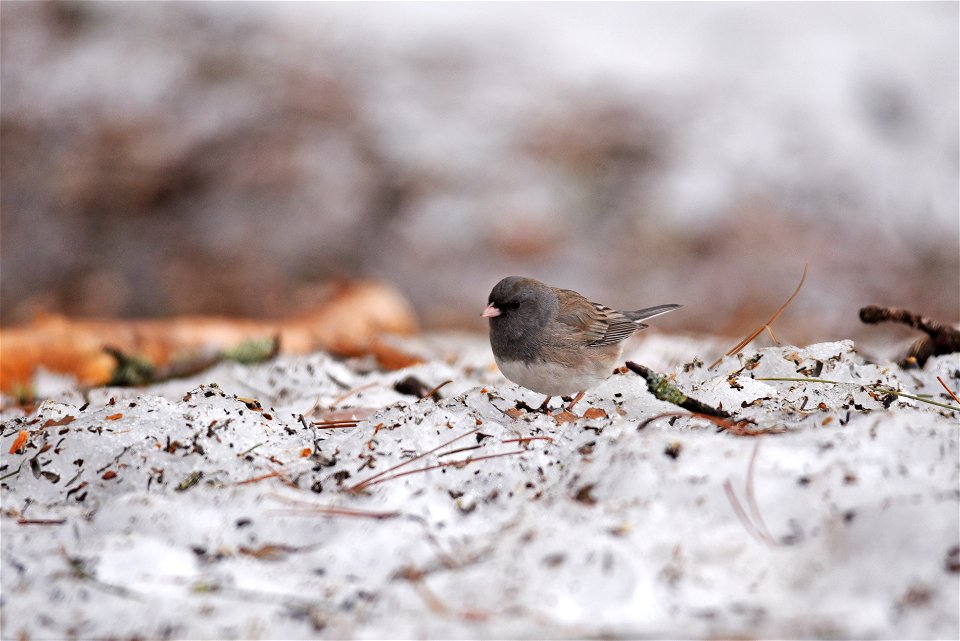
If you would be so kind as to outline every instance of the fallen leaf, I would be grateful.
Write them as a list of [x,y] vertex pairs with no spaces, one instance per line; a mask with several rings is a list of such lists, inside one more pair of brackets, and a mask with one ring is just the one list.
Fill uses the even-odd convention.
[[524,415],[524,411],[517,408],[508,408],[504,413],[511,418],[515,420],[519,418]]
[[575,422],[578,418],[575,414],[565,409],[564,409],[554,416],[555,422],[559,425]]
[[591,407],[586,410],[583,415],[583,418],[590,419],[596,419],[607,418],[608,414],[604,410],[600,408],[595,408]]
[[27,430],[20,430],[9,451],[9,454],[14,454],[19,453],[22,448],[26,445],[28,439],[29,433]]
[[116,477],[117,473],[116,472],[112,470],[108,470],[103,474],[101,478],[104,480],[110,480]]
[[303,448],[300,453],[301,458],[302,457],[309,457],[312,453],[312,449],[310,448]]
[[77,319],[56,315],[40,315],[29,324],[0,329],[0,388],[8,392],[19,386],[28,386],[38,368],[73,375],[84,385],[103,385],[110,380],[116,368],[116,359],[104,350],[106,344],[126,354],[136,354],[158,367],[166,366],[178,356],[230,350],[247,341],[278,338],[281,351],[287,354],[304,354],[323,349],[345,356],[374,355],[382,368],[396,369],[420,362],[418,358],[388,344],[379,337],[386,334],[408,335],[416,331],[417,321],[411,305],[397,291],[386,285],[371,282],[333,283],[328,290],[329,295],[318,308],[290,318],[267,321],[255,319],[200,316],[182,316],[169,319]]
[[116,413],[105,417],[105,420],[108,420],[113,421],[118,420],[123,417],[123,413]]
[[52,419],[48,419],[41,427],[44,428],[61,426],[66,425],[74,421],[76,417],[68,415],[60,419],[56,420]]

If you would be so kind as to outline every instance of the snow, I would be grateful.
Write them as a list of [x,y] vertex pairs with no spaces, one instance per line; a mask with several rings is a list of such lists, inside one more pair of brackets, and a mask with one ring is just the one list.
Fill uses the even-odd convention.
[[[697,362],[724,349],[709,340],[654,334],[630,345],[626,356],[670,375],[687,394],[757,421],[756,428],[786,430],[757,437],[734,436],[701,419],[662,417],[638,429],[649,417],[678,409],[650,396],[643,380],[631,373],[615,375],[587,394],[577,411],[603,410],[606,415],[559,425],[552,416],[515,412],[517,401],[538,405],[542,397],[507,383],[495,369],[486,339],[464,334],[431,334],[400,344],[429,360],[405,371],[383,373],[361,360],[337,361],[324,354],[284,358],[258,366],[222,365],[197,377],[142,389],[62,390],[28,417],[14,418],[8,408],[2,434],[2,636],[9,637],[283,638],[542,637],[780,637],[954,638],[958,637],[958,428],[956,411],[899,397],[872,396],[861,384],[880,384],[947,403],[938,375],[956,390],[960,377],[956,355],[934,358],[921,371],[865,362],[850,341],[749,350],[711,370]],[[391,386],[412,373],[430,387],[450,378],[438,401],[401,395]],[[356,427],[325,429],[300,420],[300,415],[329,415],[360,417]],[[30,446],[23,454],[6,454],[19,429],[30,430]],[[755,380],[811,374],[838,385]],[[443,467],[390,478],[394,474],[443,463]],[[729,491],[748,516],[737,517]],[[72,415],[73,422],[42,427]]]

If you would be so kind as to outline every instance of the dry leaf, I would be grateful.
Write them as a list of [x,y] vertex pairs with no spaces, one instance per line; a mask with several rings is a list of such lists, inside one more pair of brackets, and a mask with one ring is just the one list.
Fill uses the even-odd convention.
[[591,407],[584,412],[583,417],[587,419],[598,419],[607,418],[608,414],[604,410],[600,408],[595,408]]
[[302,354],[324,349],[346,356],[374,355],[383,367],[396,369],[419,361],[378,339],[383,334],[410,334],[417,330],[416,318],[409,303],[395,290],[385,285],[367,282],[340,285],[328,301],[316,309],[295,317],[273,321],[216,317],[187,316],[159,320],[73,319],[57,315],[41,315],[29,324],[3,329],[0,333],[0,389],[8,392],[18,386],[28,387],[39,366],[54,372],[74,375],[83,385],[102,385],[109,381],[116,365],[114,357],[103,351],[108,346],[146,360],[155,366],[166,366],[176,355],[220,352],[257,338],[279,336],[281,353]]
[[49,419],[40,427],[43,428],[54,427],[67,425],[75,420],[75,417],[69,415],[57,420]]
[[20,430],[11,447],[8,454],[14,454],[19,453],[22,448],[26,445],[28,439],[29,433],[27,430]]

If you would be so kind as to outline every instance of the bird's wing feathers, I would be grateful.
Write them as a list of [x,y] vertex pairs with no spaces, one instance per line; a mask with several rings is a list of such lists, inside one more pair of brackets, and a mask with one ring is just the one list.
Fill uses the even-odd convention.
[[559,290],[562,292],[560,308],[556,319],[567,328],[576,340],[586,346],[604,346],[619,343],[646,326],[639,322],[632,320],[620,312],[590,301],[581,295],[570,290]]

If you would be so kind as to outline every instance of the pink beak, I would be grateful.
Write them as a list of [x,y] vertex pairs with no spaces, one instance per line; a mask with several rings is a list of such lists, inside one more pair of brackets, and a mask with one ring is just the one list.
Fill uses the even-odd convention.
[[501,315],[501,310],[497,308],[491,303],[485,309],[480,317],[491,318]]

